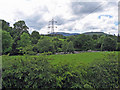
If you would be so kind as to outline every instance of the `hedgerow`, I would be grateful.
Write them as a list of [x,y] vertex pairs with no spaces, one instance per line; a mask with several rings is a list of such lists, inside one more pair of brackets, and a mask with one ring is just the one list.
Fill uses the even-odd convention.
[[3,88],[117,88],[119,87],[118,80],[118,75],[120,74],[118,71],[119,66],[118,65],[118,58],[116,54],[114,53],[108,53],[108,54],[107,58],[106,55],[103,60],[97,60],[100,62],[93,63],[88,67],[84,67],[81,65],[77,67],[73,67],[73,66],[69,64],[61,65],[63,64],[52,65],[49,63],[48,62],[48,58],[42,55],[37,57],[33,56],[16,56],[18,57],[3,56],[3,65],[2,70],[3,70],[2,74],[3,84],[2,83]]

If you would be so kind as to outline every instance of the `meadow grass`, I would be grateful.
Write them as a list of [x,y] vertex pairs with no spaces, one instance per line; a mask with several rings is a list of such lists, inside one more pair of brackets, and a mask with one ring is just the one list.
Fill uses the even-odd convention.
[[[64,65],[68,64],[77,67],[75,66],[80,66],[80,65],[84,66],[88,66],[93,63],[96,62],[98,62],[103,59],[110,53],[118,53],[116,52],[81,52],[83,53],[73,54],[69,54],[55,55],[48,55],[44,57],[47,57],[49,59],[48,62],[53,65]],[[29,56],[28,58],[28,55],[22,56],[8,56],[4,55],[6,56],[3,55],[3,58],[7,58],[4,60],[7,60],[2,62],[6,62],[10,60],[13,60],[14,61],[16,58],[16,60],[29,58],[32,57],[41,58],[41,56],[36,56],[38,55]],[[10,62],[13,63],[15,62],[11,62],[13,61]]]
[[92,63],[95,62],[99,61],[106,57],[108,53],[115,53],[113,52],[85,52],[81,53],[75,54],[70,54],[56,55],[52,55],[48,56],[49,60],[49,62],[53,65],[58,64],[62,64],[62,65],[66,64],[70,64],[74,66],[84,65],[84,66],[88,65],[87,66]]

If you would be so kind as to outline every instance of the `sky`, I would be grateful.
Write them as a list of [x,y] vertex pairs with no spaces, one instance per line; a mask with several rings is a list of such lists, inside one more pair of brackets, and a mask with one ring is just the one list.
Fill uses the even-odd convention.
[[118,30],[118,0],[94,0],[94,2],[91,1],[93,0],[84,0],[0,0],[0,19],[4,19],[5,21],[9,22],[12,27],[14,23],[20,20],[24,20],[26,24],[29,28],[29,30],[28,30],[30,33],[35,30],[39,32],[41,34],[46,34],[49,32],[51,32],[51,30],[52,29],[48,28],[49,24],[49,21],[53,19],[58,22],[55,25],[55,32],[77,33],[92,32],[104,32],[110,34],[116,34],[117,36]]

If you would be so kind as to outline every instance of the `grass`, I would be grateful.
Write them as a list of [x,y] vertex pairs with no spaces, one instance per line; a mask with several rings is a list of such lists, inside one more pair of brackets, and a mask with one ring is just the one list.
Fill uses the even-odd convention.
[[60,41],[64,41],[66,39],[59,39]]
[[[76,67],[81,65],[84,66],[88,66],[93,63],[96,62],[100,61],[101,60],[106,56],[107,56],[108,53],[115,53],[113,52],[81,52],[83,53],[75,54],[70,54],[56,55],[50,55],[45,57],[48,57],[49,60],[47,61],[51,63],[49,64],[56,65],[63,65],[68,64]],[[10,60],[14,59],[18,60],[22,58],[24,58],[25,60],[26,56],[3,56],[3,58],[6,58],[6,61],[10,59]],[[32,57],[40,58],[40,56],[29,56],[29,58]]]
[[99,61],[100,60],[105,57],[108,53],[113,53],[111,52],[86,52],[82,53],[76,54],[71,54],[57,55],[51,55],[47,57],[50,59],[49,62],[54,65],[57,64],[63,64],[61,65],[67,64],[71,64],[73,66],[77,66],[82,65],[86,66],[87,64],[87,66],[92,63],[95,62]]

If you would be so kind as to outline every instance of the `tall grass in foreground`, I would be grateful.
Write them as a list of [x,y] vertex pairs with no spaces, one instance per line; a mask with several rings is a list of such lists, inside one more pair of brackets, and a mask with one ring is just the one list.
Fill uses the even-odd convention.
[[48,62],[48,58],[47,58],[43,56],[35,57],[37,56],[18,56],[14,57],[10,56],[3,56],[3,65],[2,70],[3,70],[2,74],[3,84],[3,88],[118,88],[118,75],[120,74],[118,71],[119,66],[118,65],[118,57],[117,53],[113,53],[108,53],[107,55],[103,56],[104,58],[95,61],[91,63],[90,63],[89,67],[84,67],[84,65],[79,65],[76,67],[75,67],[71,64],[58,64],[52,65]]

